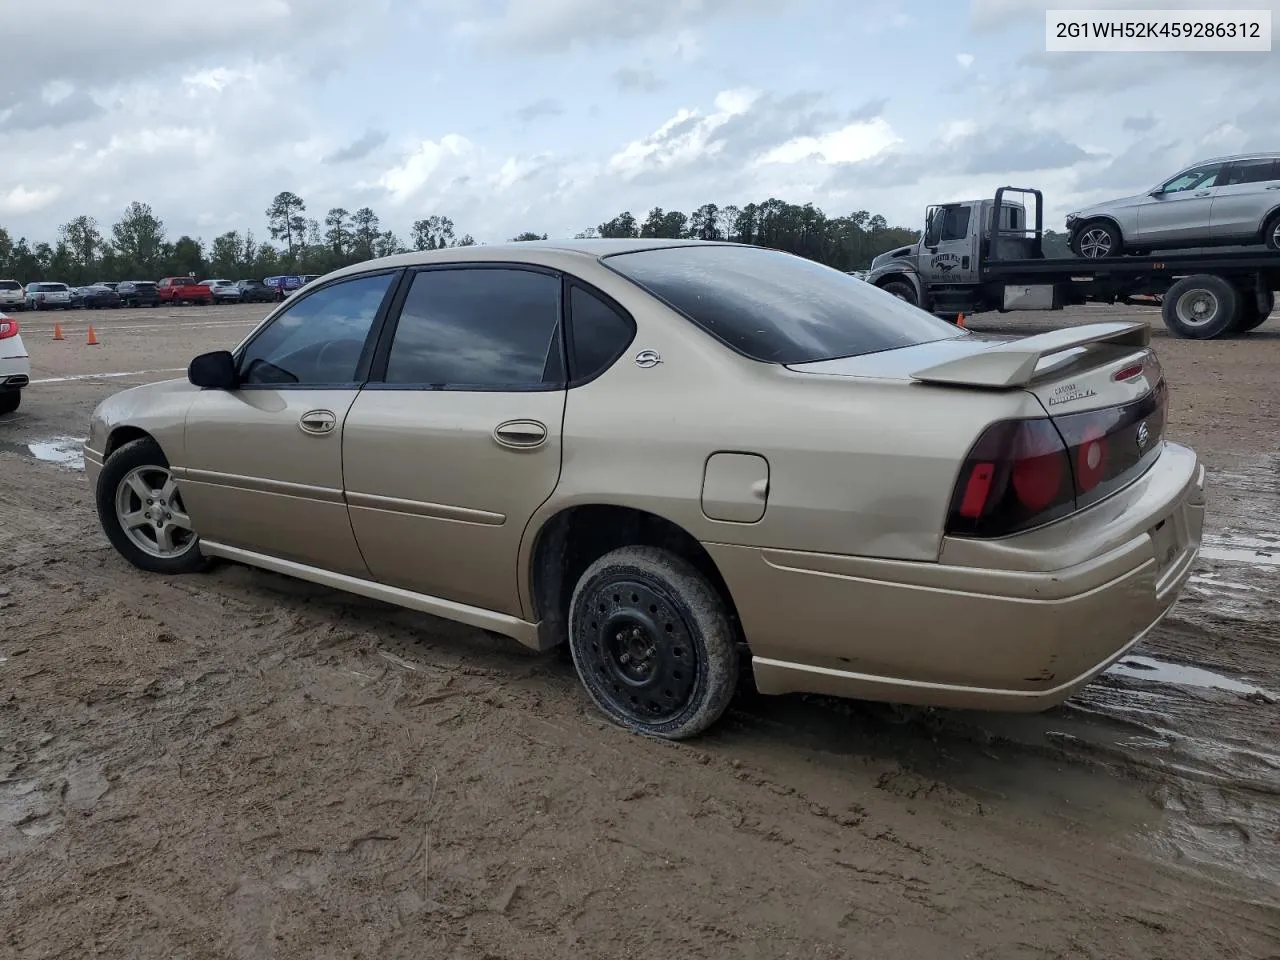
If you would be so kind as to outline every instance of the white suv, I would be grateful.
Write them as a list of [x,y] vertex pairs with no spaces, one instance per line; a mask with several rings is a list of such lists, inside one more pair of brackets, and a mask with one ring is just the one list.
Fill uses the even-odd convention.
[[27,285],[26,292],[26,304],[28,309],[36,310],[47,309],[71,309],[71,293],[69,288],[65,283],[57,282],[34,282]]
[[15,280],[0,280],[0,312],[9,309],[21,311],[25,308],[25,291],[23,285]]
[[18,409],[21,401],[22,391],[29,383],[30,373],[29,356],[20,335],[17,321],[3,313],[0,313],[0,415],[11,413]]

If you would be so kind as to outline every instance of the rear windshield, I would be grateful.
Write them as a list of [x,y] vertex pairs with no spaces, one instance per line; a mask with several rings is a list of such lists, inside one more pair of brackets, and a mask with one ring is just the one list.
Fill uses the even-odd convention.
[[15,281],[0,281],[0,290],[10,291],[22,289],[21,284]]
[[742,355],[765,363],[794,364],[861,355],[961,336],[957,328],[853,276],[794,255],[752,246],[711,244],[680,246],[609,255],[603,262],[689,318],[696,325]]
[[135,289],[153,289],[158,285],[154,282],[145,281],[143,282],[135,282],[134,285]]
[[28,291],[34,290],[36,292],[49,292],[64,291],[69,289],[65,284],[57,283],[42,282],[29,285]]

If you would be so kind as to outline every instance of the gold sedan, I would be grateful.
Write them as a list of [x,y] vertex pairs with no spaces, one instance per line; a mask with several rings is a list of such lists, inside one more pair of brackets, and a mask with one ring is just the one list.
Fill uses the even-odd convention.
[[1205,474],[1194,452],[1164,439],[1166,385],[1143,323],[1094,324],[1020,339],[986,338],[944,322],[844,273],[777,251],[712,242],[593,240],[453,248],[368,261],[320,278],[272,312],[238,347],[194,358],[187,378],[130,389],[105,400],[93,414],[85,458],[105,533],[124,557],[148,572],[189,573],[215,557],[260,567],[498,632],[540,651],[567,642],[586,691],[607,716],[633,730],[670,739],[697,735],[722,715],[745,668],[763,693],[802,691],[939,706],[1038,711],[1063,701],[1136,644],[1175,602],[1200,548]]

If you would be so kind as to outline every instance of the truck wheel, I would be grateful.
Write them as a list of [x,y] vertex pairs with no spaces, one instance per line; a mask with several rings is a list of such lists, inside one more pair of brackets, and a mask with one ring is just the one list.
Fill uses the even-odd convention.
[[1235,329],[1236,333],[1246,333],[1258,327],[1268,319],[1274,307],[1274,293],[1268,291],[1265,296],[1265,309],[1259,309],[1258,300],[1256,294],[1247,293],[1242,296],[1239,316]]
[[1223,335],[1235,327],[1240,314],[1241,295],[1229,282],[1215,275],[1194,275],[1180,280],[1171,286],[1165,296],[1161,311],[1166,327],[1177,336],[1192,339],[1212,339]]
[[644,545],[616,549],[591,564],[577,583],[569,605],[569,646],[575,668],[594,704],[614,722],[637,733],[674,740],[695,736],[710,727],[725,711],[737,687],[740,673],[737,637],[725,601],[691,563],[669,551]]
[[1086,259],[1102,259],[1119,256],[1123,251],[1122,239],[1118,228],[1108,221],[1099,220],[1085,223],[1076,232],[1071,242],[1071,249],[1079,257]]
[[884,291],[914,306],[919,306],[915,291],[911,284],[904,281],[890,281],[881,287]]

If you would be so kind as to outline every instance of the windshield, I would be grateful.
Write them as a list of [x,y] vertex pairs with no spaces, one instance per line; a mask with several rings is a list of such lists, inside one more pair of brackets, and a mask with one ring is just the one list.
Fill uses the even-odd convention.
[[689,318],[692,322],[740,354],[759,361],[782,364],[795,364],[867,354],[962,336],[954,326],[846,273],[782,252],[738,244],[682,245],[606,256],[603,262]]

